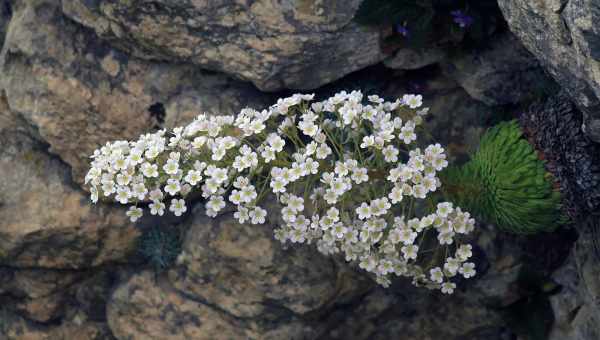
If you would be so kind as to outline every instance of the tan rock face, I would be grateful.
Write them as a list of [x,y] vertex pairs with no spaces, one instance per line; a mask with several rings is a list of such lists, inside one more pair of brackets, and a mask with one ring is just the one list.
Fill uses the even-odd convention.
[[9,313],[4,311],[0,311],[0,317],[2,324],[0,324],[0,335],[2,339],[11,340],[50,340],[63,339],[108,340],[114,339],[105,324],[94,322],[85,322],[67,321],[54,326],[39,325],[17,315]]
[[141,134],[163,125],[165,120],[170,125],[181,124],[204,112],[231,114],[248,105],[259,108],[265,106],[267,96],[261,95],[249,85],[234,82],[222,75],[208,75],[191,66],[144,61],[132,58],[100,42],[95,35],[66,19],[54,1],[40,0],[27,0],[18,4],[9,25],[0,65],[3,76],[0,80],[0,85],[4,88],[10,109],[39,131],[41,138],[50,145],[50,150],[71,166],[75,181],[81,182],[88,167],[89,156],[95,149],[109,141],[136,138]]
[[73,187],[69,179],[68,169],[64,164],[45,153],[40,145],[21,133],[0,130],[0,174],[0,243],[0,263],[8,263],[12,266],[58,268],[77,268],[97,265],[109,261],[122,260],[130,252],[139,233],[124,215],[124,209],[101,204],[95,206],[90,204],[87,195]]
[[[203,216],[203,207],[199,206],[185,239],[181,265],[170,272],[170,279],[176,289],[215,305],[238,317],[264,317],[270,314],[277,314],[282,308],[295,314],[303,315],[328,306],[347,293],[342,281],[351,279],[350,274],[337,266],[333,260],[318,253],[315,247],[305,245],[284,249],[282,244],[273,238],[272,228],[278,223],[275,219],[264,225],[239,224],[230,213],[214,220]],[[361,290],[359,280],[353,283],[354,293]]]
[[224,72],[238,78],[251,81],[262,90],[276,90],[284,88],[311,89],[335,80],[351,72],[383,60],[379,47],[379,35],[376,30],[358,27],[351,21],[361,0],[337,0],[284,2],[271,0],[249,1],[229,0],[185,2],[166,0],[149,3],[140,1],[93,1],[69,0],[62,2],[64,12],[70,17],[80,23],[91,28],[101,37],[139,57],[150,59],[166,59],[190,62],[205,68]]
[[143,272],[132,277],[117,288],[111,298],[107,311],[109,325],[115,337],[119,339],[216,339],[241,339],[250,338],[251,333],[243,329],[238,321],[234,318],[211,308],[202,303],[184,298],[162,280],[156,281],[152,272]]

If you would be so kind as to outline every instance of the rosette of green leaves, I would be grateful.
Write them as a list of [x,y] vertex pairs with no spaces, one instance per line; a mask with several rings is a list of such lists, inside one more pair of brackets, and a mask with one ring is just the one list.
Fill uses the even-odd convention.
[[490,129],[482,138],[478,150],[466,164],[448,168],[442,175],[444,194],[451,200],[489,222],[509,232],[521,234],[530,234],[553,230],[558,226],[566,222],[561,206],[560,192],[554,188],[552,177],[546,170],[543,161],[539,159],[537,153],[524,137],[517,121],[508,122],[503,122]]
[[149,227],[148,229],[144,230],[140,238],[138,246],[138,251],[147,262],[153,267],[156,272],[160,272],[166,270],[174,264],[182,249],[182,239],[179,230],[175,227],[171,228],[157,227]]

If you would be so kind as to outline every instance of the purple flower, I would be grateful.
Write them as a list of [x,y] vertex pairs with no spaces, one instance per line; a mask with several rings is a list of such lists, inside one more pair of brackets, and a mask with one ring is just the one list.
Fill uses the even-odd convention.
[[474,18],[465,14],[460,10],[455,10],[450,13],[453,17],[453,21],[457,24],[462,28],[465,28],[470,26],[473,22]]
[[396,27],[396,31],[400,34],[405,37],[408,37],[410,33],[407,27],[403,25],[399,24],[397,24]]

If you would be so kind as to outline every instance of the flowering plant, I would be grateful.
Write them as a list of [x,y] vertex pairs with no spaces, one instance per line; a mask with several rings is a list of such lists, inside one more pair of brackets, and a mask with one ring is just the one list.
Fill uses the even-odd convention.
[[197,191],[206,199],[206,214],[215,217],[229,202],[236,206],[235,218],[241,223],[263,224],[268,212],[259,205],[267,195],[273,195],[281,208],[280,213],[283,223],[274,230],[275,238],[284,243],[314,243],[323,254],[343,253],[347,261],[357,261],[360,268],[374,274],[381,285],[388,286],[392,275],[412,277],[413,284],[452,293],[456,286],[454,280],[460,276],[467,278],[475,275],[475,265],[467,260],[472,256],[472,248],[463,238],[474,229],[474,221],[468,213],[448,202],[439,202],[432,194],[442,185],[436,174],[448,165],[443,148],[438,144],[416,147],[417,133],[428,108],[423,108],[421,95],[406,95],[400,100],[388,102],[375,95],[365,98],[360,91],[343,92],[323,101],[313,102],[314,95],[297,94],[281,100],[267,110],[244,109],[236,116],[210,116],[202,114],[187,126],[176,128],[169,134],[164,130],[142,136],[136,142],[118,141],[107,144],[94,152],[86,181],[91,187],[91,200],[97,202],[100,197],[111,197],[123,204],[133,204],[127,213],[133,222],[143,215],[142,206],[147,205],[151,215],[163,215],[167,209],[179,217],[187,210],[184,198]]

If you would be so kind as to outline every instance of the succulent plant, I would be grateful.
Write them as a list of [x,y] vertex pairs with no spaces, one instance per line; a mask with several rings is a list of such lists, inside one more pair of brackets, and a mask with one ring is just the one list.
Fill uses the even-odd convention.
[[520,234],[529,234],[545,231],[551,231],[564,222],[565,218],[562,212],[560,193],[554,186],[551,176],[546,170],[544,164],[528,141],[523,138],[523,132],[515,120],[508,122],[503,122],[490,129],[482,138],[478,150],[466,164],[449,168],[442,176],[444,194],[460,205],[465,207],[487,221],[507,231]]
[[143,231],[139,244],[138,251],[147,262],[158,272],[162,271],[170,267],[176,260],[181,251],[181,246],[182,240],[180,234],[180,230],[177,228],[151,227]]

